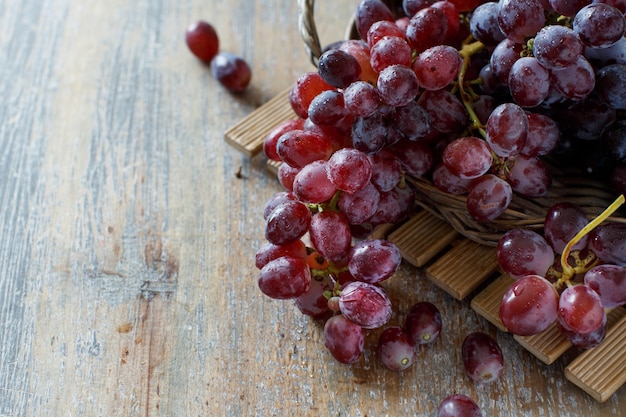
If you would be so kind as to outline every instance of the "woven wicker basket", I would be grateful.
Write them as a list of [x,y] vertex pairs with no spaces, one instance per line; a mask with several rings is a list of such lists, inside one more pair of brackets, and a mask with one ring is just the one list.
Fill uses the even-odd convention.
[[[607,184],[593,179],[586,178],[575,172],[565,172],[551,167],[553,182],[547,196],[539,198],[525,198],[515,194],[512,203],[504,214],[494,221],[486,223],[477,222],[467,213],[465,197],[449,194],[437,189],[428,177],[408,178],[416,191],[417,196],[416,200],[417,204],[451,225],[461,234],[476,242],[494,247],[501,235],[508,230],[518,227],[541,231],[548,208],[557,202],[566,201],[577,204],[591,217],[600,213],[616,199],[617,195]],[[319,57],[323,51],[316,28],[314,17],[314,0],[299,0],[301,11],[299,23],[300,33],[310,56],[311,62],[316,66]],[[347,26],[346,39],[354,39],[358,38],[353,19]],[[393,12],[402,12],[401,1],[384,0]],[[626,223],[623,209],[609,220]]]

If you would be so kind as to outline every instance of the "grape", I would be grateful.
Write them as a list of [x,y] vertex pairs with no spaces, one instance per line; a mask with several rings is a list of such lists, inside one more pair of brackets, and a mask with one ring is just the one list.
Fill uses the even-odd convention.
[[380,287],[364,282],[350,282],[341,291],[339,299],[339,304],[341,312],[346,318],[362,327],[366,329],[371,329],[381,327],[390,319],[392,312],[391,303],[385,291]]
[[278,168],[277,177],[280,183],[286,190],[293,191],[293,182],[297,173],[301,170],[293,167],[286,163],[282,163]]
[[[492,95],[482,94],[474,101],[472,101],[471,106],[481,124],[485,124],[497,105],[496,99]],[[488,66],[485,67],[488,68]]]
[[369,182],[372,175],[372,167],[369,158],[365,153],[353,148],[345,148],[337,151],[331,156],[326,165],[326,172],[329,179],[335,186],[336,188],[349,193],[353,193],[365,187]]
[[301,168],[310,163],[319,160],[325,160],[329,159],[333,151],[332,144],[324,137],[318,133],[296,129],[287,132],[282,135],[277,142],[276,151],[281,160],[294,167]]
[[490,59],[490,66],[496,78],[502,83],[508,84],[510,70],[515,62],[519,59],[524,47],[522,43],[515,42],[509,39],[505,39],[496,46],[492,52]]
[[329,312],[328,301],[324,294],[326,290],[328,290],[326,283],[323,277],[312,277],[310,289],[303,294],[295,298],[295,304],[302,314],[308,315],[316,318],[320,318]]
[[612,308],[617,307],[626,303],[626,269],[622,266],[607,264],[595,266],[585,273],[584,278],[584,283],[596,292],[599,296],[604,308]]
[[513,334],[527,336],[539,333],[547,329],[557,318],[559,295],[549,281],[539,275],[528,275],[512,283],[511,287],[504,293],[499,312],[500,319],[506,328]]
[[263,143],[263,151],[267,158],[274,161],[282,161],[276,150],[277,143],[281,136],[285,133],[292,130],[302,130],[304,127],[304,120],[300,118],[296,118],[285,121],[279,124],[270,131],[265,137]]
[[523,57],[514,62],[509,73],[509,85],[511,95],[516,103],[524,107],[533,107],[537,106],[543,102],[549,94],[551,85],[549,71],[541,65],[535,57]]
[[558,123],[548,116],[538,113],[527,112],[528,124],[528,132],[524,146],[520,152],[529,156],[541,156],[546,155],[555,149],[560,139],[561,133]]
[[276,245],[284,245],[299,239],[307,232],[310,224],[312,215],[307,206],[299,201],[287,201],[278,205],[271,213],[268,217],[266,223],[265,236],[268,241]]
[[591,0],[549,0],[550,5],[553,10],[564,16],[571,17],[575,15],[581,9],[587,4],[591,3]]
[[306,259],[307,257],[307,250],[305,244],[300,240],[295,240],[295,241],[287,243],[283,245],[277,245],[267,242],[258,249],[255,255],[255,265],[258,269],[262,269],[266,264],[273,260],[284,256],[288,256],[293,258]]
[[316,72],[307,72],[300,76],[290,91],[290,104],[295,113],[300,117],[304,119],[308,118],[308,110],[311,102],[323,91],[334,89]]
[[386,240],[376,239],[366,239],[359,242],[352,247],[349,255],[348,268],[352,276],[357,280],[373,284],[383,281],[389,278],[396,272],[400,265],[402,258],[400,251],[393,243]]
[[444,0],[440,0],[433,3],[430,7],[436,8],[444,12],[446,17],[447,25],[446,34],[443,43],[447,45],[454,44],[456,37],[458,36],[461,24],[458,10],[456,6],[452,1]]
[[604,262],[618,265],[623,267],[626,266],[626,223],[607,222],[595,228],[589,235],[588,247]]
[[444,89],[434,91],[426,90],[419,97],[418,102],[427,112],[430,116],[431,126],[441,133],[450,133],[463,131],[467,125],[468,119],[465,108],[460,100],[454,95]]
[[390,112],[388,120],[393,127],[404,137],[410,140],[416,140],[427,136],[430,131],[430,117],[423,107],[422,107],[415,101],[411,101],[404,106],[396,107]]
[[379,74],[373,70],[370,63],[370,46],[363,40],[354,40],[350,39],[341,43],[339,49],[353,56],[359,64],[361,68],[361,73],[359,80],[370,83],[375,84]]
[[332,49],[323,53],[320,57],[318,63],[318,72],[324,81],[330,85],[337,88],[344,88],[358,80],[361,74],[361,68],[359,63],[355,57],[344,51],[339,49]]
[[595,330],[589,333],[579,333],[569,330],[564,327],[557,321],[559,330],[572,345],[584,349],[590,349],[599,345],[605,337],[607,328],[606,323],[607,320],[606,315],[604,315],[602,324]]
[[186,44],[190,50],[197,58],[206,63],[210,63],[211,61],[219,51],[219,38],[216,30],[210,23],[203,21],[197,21],[186,28],[185,38]]
[[333,183],[329,180],[326,171],[327,162],[322,160],[318,160],[307,165],[298,172],[295,177],[293,183],[293,194],[301,201],[308,203],[318,204],[330,200],[336,192],[336,188]]
[[533,55],[542,66],[550,69],[557,68],[562,68],[576,63],[578,57],[583,53],[583,46],[575,31],[567,27],[558,25],[550,25],[541,29],[535,37],[532,49]]
[[433,163],[433,157],[431,149],[428,144],[418,141],[403,140],[393,146],[392,150],[396,155],[400,161],[406,173],[413,176],[418,177],[424,175],[431,170]]
[[361,0],[357,7],[355,15],[355,25],[359,36],[363,39],[367,39],[367,34],[371,26],[377,21],[386,20],[392,22],[394,21],[394,16],[388,7],[380,0]]
[[565,289],[562,293],[559,300],[558,313],[559,323],[567,330],[583,334],[587,334],[598,329],[602,324],[605,313],[599,295],[589,287],[585,285],[574,285]]
[[313,245],[323,257],[331,261],[339,261],[350,253],[352,238],[349,227],[344,215],[336,211],[326,210],[312,216],[312,218],[309,229],[309,236]]
[[[587,225],[589,221],[581,207],[572,203],[566,202],[559,202],[551,206],[547,212],[544,223],[544,237],[557,254],[561,254],[567,244],[581,229]],[[581,250],[587,247],[588,235],[580,239],[576,244],[571,247],[571,250]]]
[[392,65],[402,65],[407,67],[411,65],[412,53],[411,48],[404,39],[394,36],[385,36],[372,46],[370,52],[370,62],[372,67],[375,71],[380,72],[384,69]]
[[604,48],[593,48],[589,47],[584,49],[584,56],[591,62],[599,66],[614,64],[626,64],[626,37],[623,37],[611,46]]
[[543,161],[536,157],[532,157],[523,154],[519,154],[509,158],[509,167],[505,175],[506,180],[511,186],[513,191],[524,196],[535,198],[547,195],[551,182],[551,175],[549,170]]
[[384,102],[392,106],[402,106],[407,104],[411,101],[415,99],[419,90],[419,83],[416,74],[408,67],[400,65],[391,65],[380,72],[377,83],[377,87]]
[[600,137],[604,129],[616,119],[616,111],[603,102],[594,97],[589,97],[560,110],[560,125],[564,133],[575,138],[591,141],[596,140]]
[[289,201],[293,201],[297,200],[293,193],[285,191],[281,191],[274,194],[265,204],[263,208],[263,216],[264,220],[268,220],[267,219],[271,213],[276,207],[284,202]]
[[387,192],[393,189],[399,182],[402,177],[402,165],[399,159],[390,151],[386,149],[382,149],[382,150],[372,155],[368,155],[372,166],[372,172],[371,183],[380,191]]
[[415,346],[410,336],[403,331],[400,327],[394,326],[385,329],[380,335],[378,340],[377,351],[378,355],[385,366],[394,371],[401,371],[411,366],[415,355]]
[[380,150],[386,145],[388,136],[388,129],[384,122],[382,113],[376,111],[372,116],[366,117],[358,117],[356,118],[352,128],[352,133],[353,147],[358,150],[370,155],[374,154]]
[[582,56],[578,56],[576,63],[572,64],[561,69],[553,69],[551,72],[553,84],[558,91],[566,97],[575,100],[579,100],[584,98],[592,92],[595,86],[595,73],[590,63]]
[[524,146],[529,129],[527,115],[521,107],[513,103],[504,103],[495,108],[488,120],[485,128],[486,132],[486,141],[495,154],[502,157],[508,157],[518,154]]
[[430,90],[438,90],[444,88],[453,81],[457,76],[462,63],[462,59],[457,50],[451,46],[443,45],[438,45],[427,49],[417,56],[412,67],[417,76],[420,85],[423,89]]
[[312,123],[322,126],[334,125],[344,118],[347,114],[347,109],[345,108],[343,95],[341,92],[334,90],[328,90],[321,93],[312,101],[308,111],[309,119]]
[[425,301],[415,303],[411,306],[405,318],[404,325],[405,331],[409,334],[416,345],[421,345],[430,344],[436,341],[440,334],[442,327],[442,317],[438,308],[434,304]]
[[311,284],[311,277],[309,268],[307,262],[302,259],[285,256],[268,262],[261,270],[258,277],[258,285],[262,293],[271,298],[278,299],[289,299],[297,297],[305,293],[309,288]]
[[324,326],[324,333],[325,345],[333,357],[338,361],[345,364],[351,364],[356,362],[360,359],[364,346],[365,335],[362,327],[352,322],[342,315],[335,315],[327,320]]
[[463,394],[454,394],[445,398],[439,405],[437,413],[437,417],[483,417],[483,415],[475,401]]
[[367,35],[366,40],[370,48],[371,49],[378,41],[387,36],[391,36],[396,37],[401,39],[405,39],[405,31],[402,29],[394,22],[384,20],[382,21],[378,21],[373,24],[368,31]]
[[433,184],[439,189],[445,192],[455,195],[461,195],[466,194],[469,190],[471,182],[471,179],[465,179],[451,173],[444,163],[440,163],[434,170],[432,176]]
[[442,157],[443,162],[451,173],[463,179],[471,179],[480,177],[488,171],[492,164],[493,160],[490,148],[484,140],[474,137],[462,137],[454,140],[445,147]]
[[544,11],[541,3],[537,0],[500,0],[498,4],[498,21],[500,28],[507,38],[515,42],[520,43],[525,42],[526,38],[534,36],[544,25],[545,21]]
[[411,17],[416,14],[419,10],[423,9],[433,4],[435,0],[402,0],[402,6],[404,11],[407,16]]
[[470,17],[470,31],[476,40],[477,40],[488,46],[495,46],[506,38],[505,37],[500,28],[498,22],[498,3],[493,1],[488,1],[476,7]]
[[602,67],[597,74],[596,85],[599,97],[603,100],[610,106],[615,109],[626,110],[626,64],[615,64]]
[[211,61],[210,67],[213,77],[229,91],[235,93],[243,92],[248,86],[251,80],[252,74],[251,69],[247,62],[242,58],[230,52],[218,52]]
[[403,189],[398,186],[388,192],[380,192],[380,198],[376,214],[369,219],[369,221],[375,224],[390,223],[396,223],[406,218],[413,208],[415,204],[415,193],[411,187],[405,186]]
[[406,32],[406,39],[411,48],[420,53],[431,47],[442,44],[445,40],[447,29],[447,18],[445,13],[440,9],[433,7],[427,7],[418,11],[410,19]]
[[347,110],[355,116],[366,117],[373,115],[381,107],[382,99],[377,89],[372,85],[364,81],[356,81],[346,88],[343,93],[345,106]]
[[499,266],[506,273],[515,279],[519,279],[527,275],[535,275],[544,276],[548,269],[553,264],[554,258],[554,254],[553,250],[546,240],[539,233],[526,229],[516,228],[506,231],[499,240],[496,249],[496,255]]
[[357,225],[365,222],[371,218],[377,211],[380,198],[380,194],[376,187],[369,182],[365,187],[353,193],[341,193],[337,206],[345,216],[347,221],[351,225]]
[[478,383],[485,384],[490,383],[499,378],[503,371],[504,367],[504,362],[502,352],[496,340],[489,335],[481,332],[474,332],[467,335],[464,340],[462,346],[462,359],[465,370],[472,380]]
[[614,123],[605,130],[602,135],[602,140],[607,146],[613,158],[617,161],[622,162],[626,162],[626,121],[620,120]]

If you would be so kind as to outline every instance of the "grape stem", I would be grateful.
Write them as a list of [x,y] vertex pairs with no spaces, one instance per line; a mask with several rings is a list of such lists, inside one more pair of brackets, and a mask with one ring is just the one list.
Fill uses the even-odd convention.
[[568,260],[572,247],[595,228],[613,214],[618,208],[624,204],[625,198],[623,194],[622,194],[606,209],[578,232],[566,245],[561,255],[562,277],[554,284],[557,288],[564,284],[570,285],[569,282],[576,272],[576,269],[569,264]]
[[486,133],[479,119],[471,105],[472,99],[472,94],[466,90],[465,77],[466,72],[470,64],[470,60],[472,56],[482,50],[486,46],[481,42],[476,40],[475,42],[467,43],[463,45],[459,53],[463,60],[457,79],[458,83],[458,87],[461,99],[468,113],[471,123],[469,128],[479,132],[484,139],[486,137]]

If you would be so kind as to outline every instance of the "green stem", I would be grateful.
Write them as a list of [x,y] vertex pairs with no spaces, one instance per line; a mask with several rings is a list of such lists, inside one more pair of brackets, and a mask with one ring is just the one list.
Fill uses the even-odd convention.
[[469,129],[478,131],[484,139],[486,137],[486,133],[479,119],[471,105],[472,101],[471,94],[466,91],[465,75],[470,63],[471,56],[482,50],[485,46],[479,41],[475,41],[475,42],[464,44],[459,53],[463,60],[461,68],[458,75],[458,86],[461,99],[468,113],[471,123]]
[[566,245],[561,255],[561,263],[563,274],[561,278],[554,284],[557,288],[565,282],[568,286],[570,280],[576,272],[575,268],[569,265],[568,259],[571,251],[571,248],[581,240],[585,236],[614,213],[625,201],[624,195],[622,194],[606,209],[578,232]]

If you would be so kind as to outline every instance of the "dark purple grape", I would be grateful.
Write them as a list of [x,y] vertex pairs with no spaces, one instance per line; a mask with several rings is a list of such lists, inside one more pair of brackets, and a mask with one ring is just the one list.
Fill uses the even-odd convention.
[[377,351],[378,355],[385,366],[390,369],[396,371],[401,371],[406,369],[412,365],[415,354],[415,346],[410,336],[399,327],[393,326],[385,329],[380,335],[378,340]]
[[610,106],[615,109],[626,110],[626,64],[614,64],[603,67],[598,71],[596,81],[596,88],[600,98],[606,102]]
[[469,214],[476,220],[480,222],[488,222],[494,220],[504,213],[509,206],[512,198],[512,189],[509,183],[502,179],[492,174],[486,174],[473,181],[470,191],[467,196],[466,205]]
[[496,340],[488,334],[481,332],[474,332],[467,335],[464,340],[462,346],[462,359],[465,370],[472,380],[478,383],[490,383],[498,379],[502,373],[504,368],[504,361],[501,349]]
[[431,126],[439,132],[444,133],[461,132],[466,128],[468,121],[467,113],[463,104],[457,97],[445,89],[432,91],[428,90],[424,91],[420,96],[417,103],[424,108],[430,117]]
[[505,39],[505,37],[500,28],[498,22],[498,3],[493,1],[488,1],[476,7],[470,16],[470,30],[474,38],[489,46],[495,46],[500,42]]
[[320,93],[311,103],[308,110],[309,120],[313,123],[320,126],[330,126],[335,125],[343,119],[348,113],[347,109],[345,107],[344,97],[342,93],[336,90],[327,90]]
[[546,240],[538,233],[529,229],[514,228],[505,232],[499,240],[496,249],[496,255],[497,261],[501,269],[515,279],[528,275],[535,275],[544,276],[548,269],[553,264],[554,258],[554,254],[553,250]]
[[548,168],[542,160],[536,157],[531,157],[523,154],[519,154],[509,158],[509,167],[505,174],[505,178],[515,192],[524,196],[534,198],[546,196],[552,181],[550,172]]
[[571,29],[565,26],[557,25],[550,25],[541,29],[535,37],[533,44],[533,55],[542,66],[549,69],[557,68],[562,68],[569,65],[575,64],[578,57],[583,51],[583,46],[577,34]]
[[572,22],[572,27],[574,31],[585,45],[595,48],[606,48],[611,46],[618,42],[624,35],[626,24],[623,13],[616,8],[604,3],[596,2],[592,4],[588,4],[577,12]]
[[544,10],[539,0],[500,0],[498,4],[498,21],[500,28],[507,38],[515,42],[522,43],[528,38],[534,36],[544,25],[545,21]]
[[366,117],[357,117],[354,122],[352,129],[352,133],[353,147],[358,150],[370,155],[374,154],[380,150],[386,145],[388,136],[388,128],[385,124],[382,113],[376,111],[372,116]]
[[349,364],[357,362],[360,358],[363,351],[365,338],[363,328],[357,324],[352,322],[342,315],[335,315],[326,321],[324,329],[325,346],[336,360],[342,363]]
[[527,116],[525,112],[520,106],[513,103],[503,103],[495,108],[488,120],[485,128],[486,132],[486,140],[490,147],[497,156],[508,157],[518,154],[523,148],[525,144],[529,129]]
[[312,277],[310,287],[306,292],[295,298],[295,304],[301,313],[316,318],[321,318],[329,312],[328,303],[325,293],[329,289],[323,277]]
[[355,14],[355,25],[358,33],[362,39],[367,40],[367,34],[371,26],[378,21],[385,20],[393,22],[395,19],[390,9],[380,0],[361,0],[358,5]]
[[447,19],[445,13],[440,9],[433,7],[427,7],[420,10],[414,15],[410,19],[406,32],[406,36],[409,46],[418,52],[422,52],[431,47],[442,44],[445,39],[447,31]]
[[229,52],[219,52],[212,58],[210,65],[212,75],[229,91],[235,93],[244,92],[250,83],[252,76],[252,72],[250,67],[246,61],[241,57]]
[[318,72],[324,81],[330,85],[337,88],[346,88],[352,83],[358,80],[361,74],[361,67],[356,58],[348,53],[338,49],[331,49],[320,56],[318,63]]
[[372,167],[369,158],[365,153],[353,148],[345,148],[337,151],[333,154],[326,165],[326,172],[329,179],[335,186],[336,188],[349,193],[353,193],[365,187],[369,182],[372,175]]
[[415,101],[411,101],[407,104],[399,107],[395,107],[389,115],[389,122],[402,136],[410,140],[416,140],[424,137],[428,135],[430,131],[430,117],[423,107],[422,107]]
[[550,72],[543,66],[539,62],[537,58],[533,57],[522,57],[514,62],[509,72],[509,76],[508,81],[511,95],[517,104],[524,107],[535,107],[542,103],[548,95],[551,87],[550,78]]
[[[557,254],[561,254],[569,241],[584,227],[590,222],[581,207],[572,203],[566,202],[559,202],[550,207],[545,217],[544,226],[544,236],[546,240]],[[570,249],[575,250],[581,250],[587,247],[588,236],[585,236]]]
[[424,301],[413,304],[410,308],[405,318],[404,327],[405,331],[409,334],[416,345],[430,344],[436,341],[440,334],[442,327],[442,316],[438,308],[434,304]]
[[618,265],[623,267],[626,266],[626,223],[607,222],[595,228],[589,235],[588,247],[604,262]]
[[384,102],[392,106],[402,106],[406,105],[416,97],[419,90],[419,83],[416,75],[411,68],[401,65],[391,65],[380,72],[377,83],[377,87]]

